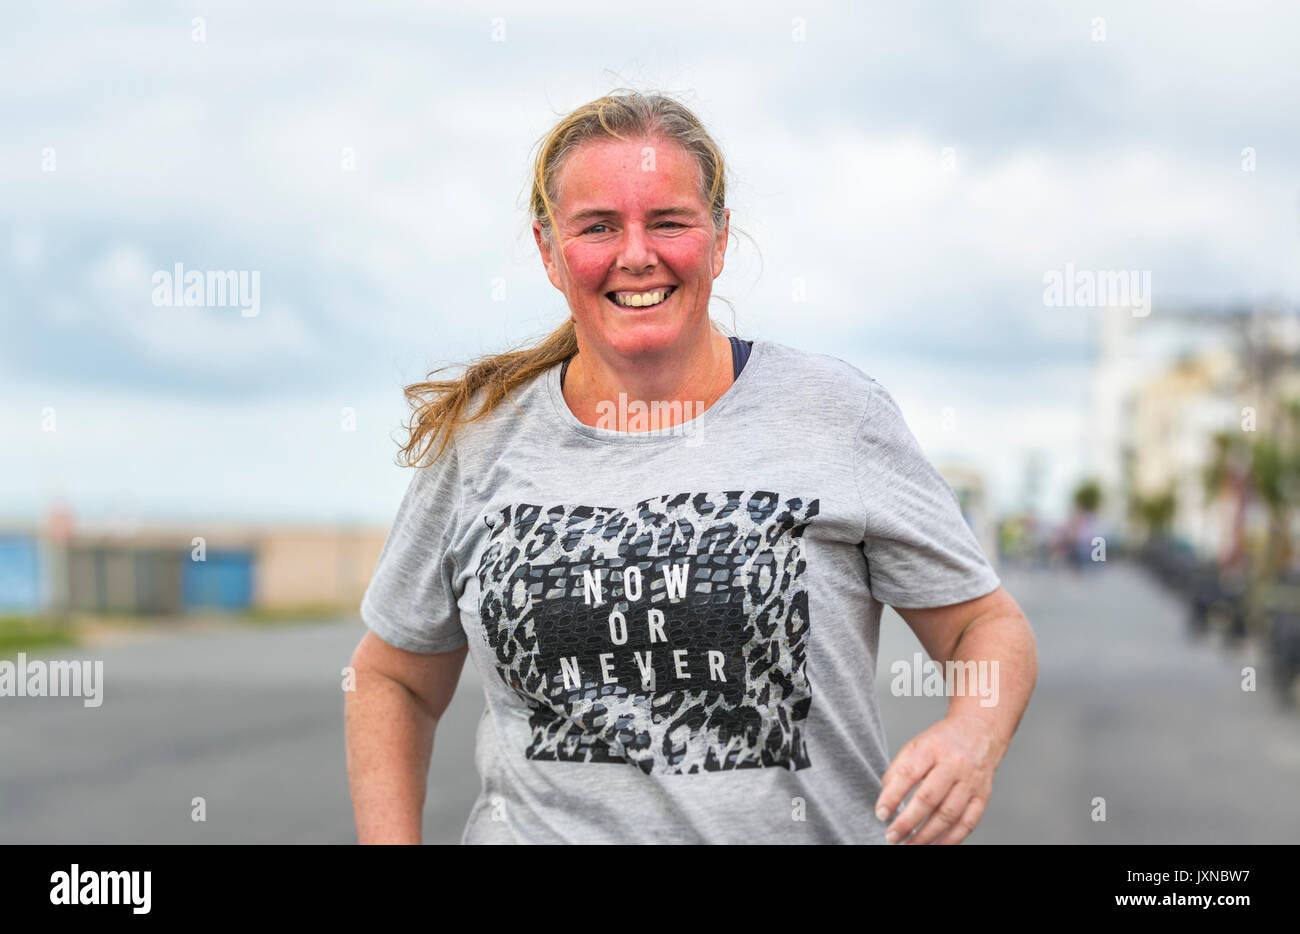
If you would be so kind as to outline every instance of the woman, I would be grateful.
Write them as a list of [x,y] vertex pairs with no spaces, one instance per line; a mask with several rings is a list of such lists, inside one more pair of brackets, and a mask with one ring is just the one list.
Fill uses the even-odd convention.
[[[708,317],[712,281],[721,273],[729,231],[722,153],[689,110],[668,98],[618,92],[576,109],[540,140],[532,191],[533,230],[548,276],[572,310],[564,325],[536,346],[479,360],[461,378],[407,387],[415,409],[406,454],[416,469],[361,605],[368,631],[353,656],[357,690],[347,695],[348,767],[360,842],[417,842],[435,728],[469,653],[485,680],[486,709],[478,727],[476,760],[483,787],[464,831],[463,842],[960,842],[976,826],[1036,678],[1035,644],[1027,622],[981,553],[950,488],[924,456],[885,387],[846,362],[772,341],[727,338]],[[885,602],[897,608],[933,659],[994,663],[997,704],[968,691],[952,697],[947,715],[890,758],[874,700],[879,620]]]

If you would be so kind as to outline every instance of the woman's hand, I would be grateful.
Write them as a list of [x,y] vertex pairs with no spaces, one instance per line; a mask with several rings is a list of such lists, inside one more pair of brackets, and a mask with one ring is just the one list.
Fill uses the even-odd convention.
[[987,595],[957,604],[927,608],[896,608],[933,660],[963,664],[975,663],[982,675],[986,663],[992,678],[992,695],[959,690],[950,700],[946,717],[906,743],[884,774],[876,814],[883,822],[893,815],[909,791],[917,787],[915,795],[887,830],[888,842],[957,844],[976,828],[991,794],[994,773],[1003,758],[1025,710],[1037,678],[1037,653],[1032,631],[1021,609],[1001,585]]
[[880,820],[888,820],[910,790],[920,782],[920,786],[902,812],[888,828],[887,839],[890,843],[925,844],[958,844],[976,828],[991,794],[994,774],[1006,748],[987,719],[959,714],[951,714],[910,740],[899,752],[884,775],[876,812]]

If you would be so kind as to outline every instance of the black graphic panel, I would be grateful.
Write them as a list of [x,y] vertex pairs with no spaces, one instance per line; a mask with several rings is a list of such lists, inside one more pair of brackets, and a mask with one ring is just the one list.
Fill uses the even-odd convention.
[[810,765],[801,728],[812,703],[806,673],[806,645],[809,622],[801,535],[818,510],[818,500],[783,499],[773,492],[676,493],[642,501],[631,508],[516,504],[484,518],[493,530],[478,569],[481,621],[501,679],[530,704],[533,738],[523,754],[532,759],[633,763],[647,772],[685,773],[768,766],[802,768]]

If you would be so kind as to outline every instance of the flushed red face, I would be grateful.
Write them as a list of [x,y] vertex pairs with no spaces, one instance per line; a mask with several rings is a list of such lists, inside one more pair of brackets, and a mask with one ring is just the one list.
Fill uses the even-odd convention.
[[[558,203],[551,207],[564,245],[565,267],[541,239],[540,223],[532,225],[552,283],[565,294],[580,338],[602,356],[627,359],[673,355],[709,334],[708,307],[713,279],[722,272],[729,222],[717,233],[699,191],[699,169],[693,157],[677,144],[659,139],[602,140],[585,143],[569,156],[558,176]],[[657,292],[666,296],[656,303],[651,293],[640,308],[618,303],[615,298]]]

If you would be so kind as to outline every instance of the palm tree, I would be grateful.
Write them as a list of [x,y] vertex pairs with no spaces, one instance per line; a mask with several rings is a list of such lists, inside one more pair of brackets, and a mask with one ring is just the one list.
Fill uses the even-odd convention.
[[1213,452],[1203,475],[1207,500],[1214,501],[1226,496],[1230,504],[1232,519],[1227,546],[1222,556],[1222,564],[1226,567],[1236,567],[1244,558],[1244,518],[1249,491],[1249,448],[1241,432],[1222,431],[1212,437]]
[[1073,499],[1075,507],[1083,513],[1095,513],[1100,506],[1102,497],[1101,487],[1095,479],[1087,479],[1076,488]]
[[1135,493],[1131,494],[1129,504],[1129,514],[1144,526],[1150,539],[1165,538],[1177,508],[1177,500],[1174,486],[1172,484],[1164,492],[1150,495]]

